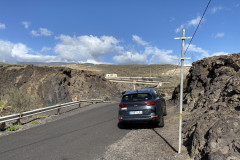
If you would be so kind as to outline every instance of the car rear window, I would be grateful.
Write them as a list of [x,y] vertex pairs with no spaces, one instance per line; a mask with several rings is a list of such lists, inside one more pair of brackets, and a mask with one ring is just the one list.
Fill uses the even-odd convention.
[[152,96],[150,94],[146,93],[138,93],[136,94],[132,94],[124,95],[122,98],[122,102],[138,102],[147,101],[152,99]]

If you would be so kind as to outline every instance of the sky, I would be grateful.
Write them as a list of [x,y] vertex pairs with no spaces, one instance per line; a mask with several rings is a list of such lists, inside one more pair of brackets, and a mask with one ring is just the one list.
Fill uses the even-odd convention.
[[[209,1],[209,0],[136,0],[43,0],[39,1],[27,0],[0,0],[0,62],[15,64],[27,62],[55,62],[78,63],[111,64],[178,64],[181,53],[181,40],[176,40],[173,38],[182,36],[182,29],[186,29],[186,36],[191,38]],[[190,65],[196,61],[206,57],[236,53],[240,52],[240,0],[212,0],[201,24],[184,57],[192,58],[184,61],[186,65]],[[185,49],[190,41],[191,40],[185,40]]]

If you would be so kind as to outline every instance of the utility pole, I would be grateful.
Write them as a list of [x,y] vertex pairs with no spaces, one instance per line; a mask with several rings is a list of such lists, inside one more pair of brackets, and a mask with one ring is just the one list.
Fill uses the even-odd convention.
[[180,107],[179,122],[179,140],[178,153],[181,153],[182,137],[181,138],[182,128],[182,113],[183,97],[183,81],[184,65],[184,59],[190,59],[188,58],[184,58],[184,47],[185,39],[190,39],[193,37],[185,37],[185,29],[183,29],[182,32],[182,37],[173,38],[176,39],[181,39],[182,41],[181,57],[181,71],[180,86]]
[[150,78],[151,76],[151,65],[150,67]]
[[133,85],[135,91],[136,89],[136,80],[133,80]]

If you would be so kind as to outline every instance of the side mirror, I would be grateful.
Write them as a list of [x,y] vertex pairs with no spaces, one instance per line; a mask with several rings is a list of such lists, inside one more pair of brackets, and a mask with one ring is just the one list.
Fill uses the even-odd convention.
[[120,94],[124,95],[126,92],[127,91],[124,91]]
[[164,94],[159,95],[162,97],[163,97],[167,96]]

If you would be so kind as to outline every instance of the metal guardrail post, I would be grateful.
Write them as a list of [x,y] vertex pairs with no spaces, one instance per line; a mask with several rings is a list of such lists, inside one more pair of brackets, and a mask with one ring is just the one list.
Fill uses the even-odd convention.
[[60,114],[61,106],[60,104],[59,107],[57,110],[57,115],[59,115]]
[[17,119],[17,125],[21,125],[21,123],[22,113],[19,113],[19,119]]
[[21,119],[27,117],[43,113],[55,110],[57,110],[57,114],[59,115],[61,109],[66,107],[79,105],[79,109],[81,106],[81,102],[91,103],[96,104],[96,103],[105,102],[101,99],[95,99],[91,100],[81,100],[73,102],[70,102],[62,104],[50,106],[37,109],[20,113],[9,115],[1,117],[0,118],[0,127],[1,129],[1,124],[10,121],[17,120],[17,124],[21,124]]

